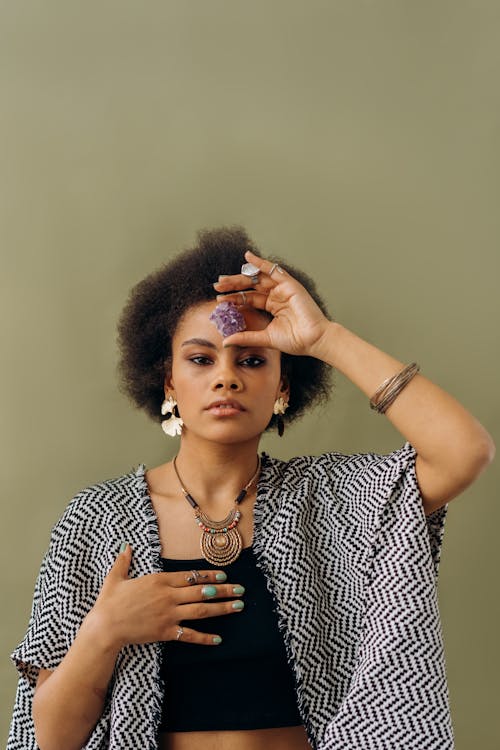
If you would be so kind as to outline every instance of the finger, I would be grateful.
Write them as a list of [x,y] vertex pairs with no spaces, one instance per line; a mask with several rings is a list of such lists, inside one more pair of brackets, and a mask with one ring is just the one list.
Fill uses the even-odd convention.
[[201,645],[220,645],[222,639],[219,635],[213,634],[202,633],[193,629],[181,626],[182,631],[179,636],[178,628],[176,628],[172,637],[170,640],[179,640],[177,641]]
[[268,276],[274,280],[279,280],[279,278],[283,279],[285,276],[290,277],[290,274],[281,266],[273,261],[262,258],[254,254],[250,251],[245,252],[245,257],[247,261],[252,263]]
[[128,542],[123,542],[120,548],[120,551],[115,560],[115,561],[108,574],[109,578],[127,579],[128,577],[132,556],[132,548]]
[[244,608],[244,602],[239,599],[225,602],[209,601],[204,601],[191,603],[181,604],[177,606],[175,611],[179,621],[203,619],[241,612]]
[[265,329],[257,331],[250,331],[250,330],[233,334],[223,339],[223,347],[236,346],[246,348],[254,347],[265,348],[274,348]]
[[183,604],[217,599],[241,597],[245,591],[244,587],[239,584],[205,584],[201,586],[188,586],[178,589],[176,593],[176,599],[178,604]]
[[202,583],[204,584],[208,583],[215,584],[223,583],[227,580],[227,576],[225,572],[220,570],[200,570],[194,571],[184,571],[160,574],[167,577],[167,581],[172,587],[177,588],[191,586]]
[[226,301],[230,301],[240,307],[249,306],[259,309],[266,309],[267,300],[269,295],[257,292],[244,290],[239,292],[224,294],[218,294],[216,298],[218,302]]
[[219,280],[213,284],[214,288],[218,291],[247,290],[248,289],[254,288],[258,285],[260,289],[271,289],[276,285],[277,279],[276,280],[268,276],[260,275],[255,283],[247,276],[239,274],[224,276],[219,277]]

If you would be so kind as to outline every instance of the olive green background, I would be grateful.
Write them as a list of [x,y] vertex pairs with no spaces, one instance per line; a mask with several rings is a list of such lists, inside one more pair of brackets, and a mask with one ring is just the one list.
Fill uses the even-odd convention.
[[[171,457],[177,444],[127,403],[116,387],[115,324],[131,284],[194,241],[198,228],[242,223],[263,253],[281,255],[312,273],[337,320],[402,361],[419,361],[423,373],[454,395],[496,436],[499,420],[499,143],[500,3],[475,0],[362,1],[186,0],[175,2],[0,2],[0,11],[2,419],[2,502],[1,733],[6,735],[17,677],[7,655],[25,633],[35,578],[51,529],[71,497],[84,486],[125,472],[143,460],[150,467]],[[498,470],[496,462],[449,508],[439,586],[451,703],[458,750],[498,748],[498,557],[496,551],[500,514],[496,493]],[[365,396],[340,374],[329,408],[311,413],[282,438],[266,437],[261,447],[281,457],[329,450],[390,452],[405,441],[385,419],[370,410]]]

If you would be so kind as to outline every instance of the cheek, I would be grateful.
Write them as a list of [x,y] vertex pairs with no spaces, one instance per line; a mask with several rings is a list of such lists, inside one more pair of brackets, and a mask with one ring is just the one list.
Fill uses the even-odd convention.
[[198,369],[193,367],[190,362],[186,362],[180,356],[173,359],[171,372],[172,374],[172,382],[176,390],[180,388],[188,388],[195,378],[198,373]]

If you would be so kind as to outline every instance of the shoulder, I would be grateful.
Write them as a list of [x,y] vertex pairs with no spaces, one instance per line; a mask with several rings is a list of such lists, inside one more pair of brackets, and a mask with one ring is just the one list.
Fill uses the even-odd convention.
[[314,474],[327,474],[339,480],[362,476],[371,474],[375,475],[384,473],[399,472],[404,469],[415,460],[416,452],[411,444],[406,442],[403,446],[387,454],[375,453],[376,452],[347,454],[334,451],[317,455],[296,456],[288,460],[277,459],[264,454],[265,464],[273,477],[278,480],[301,481]]
[[52,529],[51,540],[52,546],[63,538],[67,539],[75,533],[83,533],[100,527],[100,523],[108,522],[117,516],[123,519],[130,515],[136,515],[138,506],[143,503],[145,494],[144,465],[140,464],[137,469],[133,469],[128,473],[90,485],[82,489],[70,500],[61,516]]
[[370,510],[376,511],[392,494],[399,487],[417,494],[417,484],[414,478],[415,450],[408,442],[404,446],[387,454],[367,453],[347,454],[331,452],[313,456],[298,456],[286,461],[270,458],[266,462],[261,482],[262,491],[272,502],[275,507],[292,507],[292,498],[299,506],[305,503],[310,507],[321,507],[325,504],[345,509],[349,512],[362,508],[364,513]]

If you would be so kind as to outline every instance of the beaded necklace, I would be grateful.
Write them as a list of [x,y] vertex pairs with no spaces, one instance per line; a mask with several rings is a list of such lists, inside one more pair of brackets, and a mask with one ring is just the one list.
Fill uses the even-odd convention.
[[203,557],[208,561],[216,565],[228,565],[233,562],[239,557],[242,547],[242,539],[237,527],[242,514],[238,507],[246,496],[249,489],[258,476],[261,468],[261,459],[259,455],[257,468],[251,479],[242,489],[234,501],[234,507],[223,520],[217,521],[210,519],[200,508],[196,501],[184,486],[180,477],[176,464],[177,455],[173,460],[173,466],[183,493],[186,499],[194,510],[195,521],[202,531],[200,539],[200,546]]

